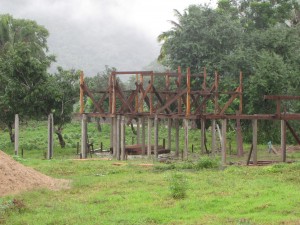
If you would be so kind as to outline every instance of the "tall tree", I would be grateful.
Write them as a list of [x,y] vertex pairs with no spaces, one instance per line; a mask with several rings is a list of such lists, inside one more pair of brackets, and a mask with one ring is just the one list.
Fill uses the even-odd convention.
[[42,99],[40,99],[43,85],[46,83],[47,77],[47,69],[54,60],[53,56],[47,54],[48,49],[47,44],[48,31],[43,27],[37,24],[35,21],[19,19],[15,19],[9,15],[0,15],[0,77],[1,81],[0,98],[0,121],[8,126],[11,139],[13,142],[13,134],[12,129],[13,127],[14,115],[18,113],[23,117],[31,117],[41,115],[43,109],[40,104]]

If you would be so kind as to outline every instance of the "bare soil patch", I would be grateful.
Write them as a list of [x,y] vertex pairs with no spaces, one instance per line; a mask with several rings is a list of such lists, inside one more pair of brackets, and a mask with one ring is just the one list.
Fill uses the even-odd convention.
[[8,155],[1,151],[0,152],[0,196],[8,195],[30,190],[42,188],[46,188],[54,190],[66,189],[70,187],[70,181],[68,180],[58,179],[52,178],[41,173],[31,168],[25,166],[21,164],[13,159]]

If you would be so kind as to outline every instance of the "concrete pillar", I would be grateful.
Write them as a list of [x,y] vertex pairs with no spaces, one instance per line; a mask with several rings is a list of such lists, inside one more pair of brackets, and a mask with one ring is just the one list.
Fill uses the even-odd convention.
[[83,159],[87,157],[86,153],[87,151],[87,116],[84,114],[82,114],[82,127],[81,144],[81,155]]
[[175,119],[175,140],[176,150],[175,154],[178,158],[179,154],[179,119]]
[[152,132],[151,130],[152,126],[152,122],[150,117],[148,117],[148,136],[147,140],[148,138],[147,145],[147,154],[150,159],[151,156],[151,144]]
[[48,144],[47,159],[52,159],[53,157],[54,138],[54,126],[53,115],[52,113],[48,115]]
[[253,146],[252,154],[253,164],[253,165],[257,165],[257,130],[258,132],[257,125],[257,119],[253,119],[255,120],[252,120],[253,134],[252,142]]
[[286,122],[283,120],[281,120],[281,145],[282,157],[282,161],[285,162],[286,162]]
[[117,140],[118,142],[117,133],[117,129],[118,123],[117,125],[117,120],[116,116],[114,117],[113,118],[113,158],[116,158],[117,156]]
[[154,152],[155,158],[158,158],[158,128],[159,130],[158,123],[158,119],[156,114],[154,121]]
[[212,134],[211,132],[212,138],[212,142],[211,153],[213,156],[216,152],[217,150],[216,146],[217,148],[216,143],[216,121],[217,120],[213,119],[211,125],[211,130]]
[[221,127],[222,133],[222,164],[223,166],[226,165],[226,137],[227,125],[227,121],[226,119],[222,119],[222,129]]
[[137,140],[137,144],[138,144],[142,143],[140,141],[141,134],[140,129],[141,122],[141,118],[138,118],[136,122],[137,124],[137,138],[136,136]]
[[171,150],[171,136],[172,126],[172,122],[171,118],[166,119],[168,120],[167,128],[168,130],[167,145],[167,149]]
[[14,143],[14,151],[15,155],[18,155],[19,147],[19,116],[17,113],[15,116],[15,128]]
[[188,137],[189,125],[189,121],[188,119],[184,119],[184,123],[185,135],[184,150],[184,159],[187,160],[188,158],[188,146],[189,142]]
[[123,115],[121,118],[121,147],[120,145],[121,149],[121,160],[125,160],[125,143],[126,145],[125,140],[125,118]]
[[205,152],[205,119],[201,118],[201,153],[204,154]]
[[142,138],[141,142],[142,146],[142,155],[145,155],[145,137],[146,139],[145,134],[145,119],[143,116],[141,119],[142,134]]
[[120,138],[120,130],[121,120],[120,115],[117,115],[116,133],[116,156],[117,160],[120,160],[120,143],[121,145],[120,141],[121,143]]

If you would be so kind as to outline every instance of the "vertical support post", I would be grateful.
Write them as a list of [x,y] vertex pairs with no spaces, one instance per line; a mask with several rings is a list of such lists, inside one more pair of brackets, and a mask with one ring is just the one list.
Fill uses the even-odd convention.
[[214,119],[213,118],[211,126],[212,138],[212,148],[211,152],[213,156],[214,155],[216,151],[216,120]]
[[111,76],[112,82],[112,112],[110,113],[115,114],[116,112],[116,75],[113,71],[111,75],[112,77]]
[[201,118],[201,153],[204,154],[205,152],[205,119],[203,118]]
[[282,157],[282,161],[285,162],[286,162],[286,124],[284,120],[281,120],[281,143]]
[[148,118],[148,134],[147,149],[147,155],[150,159],[151,155],[151,141],[152,131],[151,133],[152,122],[149,116]]
[[188,158],[188,146],[189,142],[188,137],[189,124],[189,120],[188,119],[184,119],[184,123],[185,135],[184,150],[184,159],[187,160]]
[[120,143],[121,145],[120,141],[121,143],[120,136],[120,126],[121,120],[120,115],[117,115],[116,131],[116,156],[117,160],[120,160]]
[[218,112],[218,94],[219,96],[218,91],[219,77],[217,71],[215,71],[215,93],[214,100],[215,106],[214,113],[217,114]]
[[113,118],[113,122],[114,120],[113,125],[113,157],[116,158],[117,154],[117,139],[118,141],[117,134],[117,129],[118,123],[117,125],[117,120],[116,116],[114,117]]
[[225,166],[226,164],[226,135],[227,125],[227,121],[226,119],[222,119],[222,129],[221,127],[222,131],[222,165]]
[[157,115],[155,115],[154,124],[154,152],[155,158],[158,158],[158,128],[159,130],[158,125],[158,119]]
[[[141,104],[140,105],[140,112],[143,112],[144,110],[143,106],[144,106],[144,101],[142,98],[143,94],[141,92],[141,99],[143,100],[141,100],[143,103]],[[142,73],[140,76],[140,84],[143,88],[144,79]]]
[[141,118],[139,118],[136,120],[137,128],[137,138],[136,136],[137,140],[137,144],[140,144],[140,135],[141,137],[140,132]]
[[[178,67],[178,72],[177,87],[177,91],[179,94],[181,87],[181,75],[182,77],[181,71],[181,67]],[[182,106],[181,97],[179,97],[178,100],[178,114],[181,114],[182,112]]]
[[204,67],[203,79],[202,88],[205,92],[206,89],[206,82],[207,76],[206,67]]
[[242,97],[243,89],[243,82],[242,84],[243,76],[242,71],[240,71],[239,84],[239,114],[242,114],[243,108],[243,95]]
[[114,119],[112,118],[110,118],[111,122],[110,120],[110,151],[111,149],[113,153],[113,149],[114,137],[114,132],[113,134],[114,126]]
[[142,117],[141,119],[142,133],[142,142],[141,140],[142,146],[142,155],[145,155],[145,137],[146,139],[145,134],[145,117]]
[[82,116],[82,127],[81,144],[81,154],[82,158],[86,158],[87,154],[86,155],[87,149],[87,117],[84,113]]
[[125,118],[123,115],[121,118],[121,160],[125,160]]
[[15,129],[14,144],[14,151],[15,155],[18,155],[19,147],[19,116],[17,113],[15,116]]
[[238,117],[236,120],[236,129],[237,145],[237,149],[238,157],[242,157],[244,153],[243,150],[243,141],[242,130],[240,120]]
[[257,119],[253,119],[252,121],[253,133],[252,143],[253,147],[252,153],[253,161],[253,165],[257,165],[257,130],[258,132],[257,125]]
[[191,87],[191,82],[190,78],[191,76],[190,69],[188,66],[187,71],[187,89],[186,104],[186,117],[190,116],[191,111],[190,102],[191,89],[190,85]]
[[52,113],[48,115],[48,144],[47,159],[52,159],[53,155],[54,137],[53,138],[54,130],[53,115]]
[[[135,98],[135,108],[136,112],[139,112],[139,107],[138,109],[139,101],[139,94],[138,92]],[[136,81],[137,85],[139,81],[139,76],[140,75],[136,74]]]
[[171,136],[172,126],[172,122],[171,118],[166,119],[168,120],[168,126],[167,124],[168,129],[167,127],[168,131],[168,135],[167,144],[167,149],[171,150]]
[[84,81],[84,74],[82,70],[80,73],[80,114],[83,114],[84,112],[84,97],[83,99],[84,93],[83,89]]
[[179,154],[179,119],[175,119],[175,141],[176,149],[175,154],[178,158]]
[[153,86],[154,78],[153,71],[150,78],[151,89],[150,94],[150,115],[154,114],[153,113]]

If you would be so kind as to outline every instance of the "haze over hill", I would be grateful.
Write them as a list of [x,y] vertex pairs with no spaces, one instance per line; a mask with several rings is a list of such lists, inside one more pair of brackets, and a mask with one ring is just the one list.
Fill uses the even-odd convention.
[[210,0],[197,1],[195,0],[167,0],[161,1],[157,0],[149,1],[128,0],[124,1],[118,0],[47,0],[1,0],[1,5],[0,14],[8,13],[17,18],[23,18],[35,20],[39,24],[43,25],[49,30],[50,34],[48,41],[49,51],[56,56],[57,63],[52,66],[52,72],[58,64],[67,69],[72,68],[84,70],[86,75],[93,76],[98,72],[103,70],[105,65],[113,66],[120,70],[139,70],[148,65],[158,57],[160,46],[156,40],[157,36],[162,32],[169,29],[170,25],[167,20],[175,19],[173,16],[173,8],[182,11],[191,4],[202,4],[210,2]]

